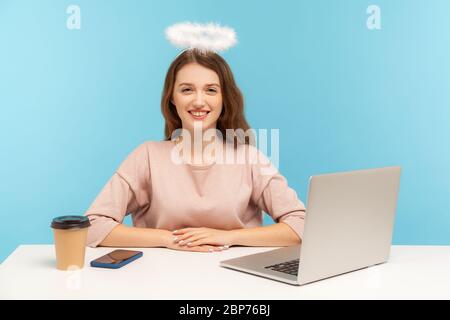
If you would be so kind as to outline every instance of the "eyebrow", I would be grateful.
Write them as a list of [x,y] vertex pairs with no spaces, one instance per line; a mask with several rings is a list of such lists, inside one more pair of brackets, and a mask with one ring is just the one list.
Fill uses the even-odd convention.
[[[210,84],[205,84],[205,86],[216,86],[220,87],[220,85],[215,83],[208,83]],[[179,84],[179,86],[184,85],[194,85],[191,83],[183,83]]]

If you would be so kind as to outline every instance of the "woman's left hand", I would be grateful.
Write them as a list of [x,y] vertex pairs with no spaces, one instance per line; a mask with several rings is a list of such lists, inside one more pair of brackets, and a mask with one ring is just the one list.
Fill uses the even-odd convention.
[[212,245],[221,247],[222,251],[228,249],[233,243],[233,235],[232,230],[221,230],[209,228],[186,228],[173,231],[174,242],[181,246],[189,246]]

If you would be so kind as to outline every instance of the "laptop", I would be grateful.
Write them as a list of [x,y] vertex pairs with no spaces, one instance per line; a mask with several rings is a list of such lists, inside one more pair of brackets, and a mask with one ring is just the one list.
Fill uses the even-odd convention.
[[390,251],[399,187],[401,167],[387,167],[373,169],[318,175],[310,177],[303,238],[300,245],[286,247],[261,253],[249,255],[220,262],[220,266],[295,285],[302,285],[360,269],[387,262]]

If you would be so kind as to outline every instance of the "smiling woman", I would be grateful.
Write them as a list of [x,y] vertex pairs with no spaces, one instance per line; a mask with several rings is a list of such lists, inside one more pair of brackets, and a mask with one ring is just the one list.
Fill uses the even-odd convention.
[[248,130],[249,126],[244,115],[244,109],[243,96],[234,79],[231,69],[223,58],[214,53],[204,53],[199,50],[194,49],[185,51],[176,58],[170,66],[166,76],[161,104],[162,112],[166,122],[165,129],[165,137],[168,141],[176,129],[182,127],[192,132],[194,120],[203,120],[202,127],[205,131],[210,128],[217,128],[225,138],[227,129],[239,129]]
[[[147,141],[136,148],[122,163],[86,212],[92,225],[88,233],[89,246],[140,247],[166,247],[171,249],[203,252],[224,250],[234,245],[261,246],[285,246],[298,244],[302,239],[305,208],[294,190],[288,187],[286,179],[276,170],[266,170],[270,161],[250,143],[235,136],[230,140],[219,138],[227,135],[228,130],[248,130],[249,126],[244,116],[243,97],[235,82],[230,68],[224,59],[214,52],[191,48],[181,53],[171,64],[166,75],[161,104],[162,113],[165,119],[165,141]],[[246,161],[221,163],[214,161],[199,164],[173,162],[172,153],[180,141],[194,139],[194,145],[198,145],[195,132],[199,127],[201,131],[217,130],[214,148],[222,148],[228,154],[235,152],[238,158]],[[277,223],[273,225],[262,227],[263,211],[267,212]],[[122,222],[126,214],[132,214],[134,227],[123,226]],[[200,144],[201,153],[212,141],[206,143],[202,140]],[[182,130],[181,134],[172,140],[173,132]],[[194,135],[182,134],[193,131]]]
[[[216,83],[208,83],[203,86],[199,83],[198,93],[197,91],[195,83],[189,83],[183,82],[175,85],[174,90],[172,104],[178,106],[185,104],[191,104],[190,108],[186,110],[193,118],[195,120],[204,120],[208,114],[209,114],[215,110],[219,115],[222,109],[222,98],[220,85]],[[211,76],[217,78],[216,74],[198,64],[190,64],[178,72],[177,82],[186,77],[191,78],[193,77],[200,80],[204,78],[206,79]],[[203,99],[206,98],[211,105],[219,106],[216,110],[202,108],[203,104]],[[179,115],[183,113],[182,107],[177,107],[177,111]],[[186,122],[182,127],[189,126]],[[203,90],[205,94],[204,98],[202,92]],[[217,117],[212,121],[217,121]]]
[[[181,119],[183,128],[193,131],[193,121],[203,121],[202,125],[206,129],[214,127],[222,111],[222,96],[219,84],[207,83],[210,81],[219,82],[217,74],[213,71],[197,63],[189,63],[179,70],[172,94],[171,107],[175,106],[177,113]],[[189,83],[184,79],[195,79],[195,83]]]

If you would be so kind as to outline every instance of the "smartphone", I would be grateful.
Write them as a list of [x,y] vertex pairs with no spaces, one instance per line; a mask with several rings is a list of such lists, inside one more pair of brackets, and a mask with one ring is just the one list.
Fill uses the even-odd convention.
[[111,252],[94,260],[90,262],[91,267],[95,267],[106,268],[116,269],[120,268],[129,263],[143,256],[143,252],[139,251],[123,250],[115,250]]

